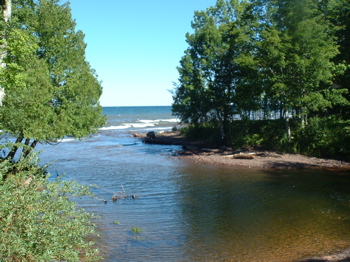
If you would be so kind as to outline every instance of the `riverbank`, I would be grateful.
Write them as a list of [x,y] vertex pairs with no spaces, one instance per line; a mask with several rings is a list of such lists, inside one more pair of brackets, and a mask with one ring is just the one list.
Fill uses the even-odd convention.
[[303,260],[299,261],[300,262],[350,262],[350,249],[347,249],[337,253],[321,256],[319,256]]
[[165,132],[155,135],[155,137],[147,137],[146,134],[142,135],[135,135],[135,137],[140,137],[145,143],[154,144],[177,145],[181,145],[184,149],[175,153],[177,157],[193,162],[217,165],[222,165],[240,168],[273,169],[308,169],[312,168],[333,169],[350,169],[350,163],[348,162],[337,160],[312,157],[304,156],[306,155],[281,153],[272,151],[253,150],[249,150],[242,151],[229,148],[212,148],[206,147],[205,143],[199,141],[195,141],[182,137],[178,131],[173,132]]

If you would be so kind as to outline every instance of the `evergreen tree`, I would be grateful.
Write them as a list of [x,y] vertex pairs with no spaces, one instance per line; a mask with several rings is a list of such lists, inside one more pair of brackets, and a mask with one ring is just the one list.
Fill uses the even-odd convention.
[[[29,145],[33,148],[39,142],[47,142],[59,140],[68,135],[80,138],[87,136],[92,132],[96,132],[98,127],[104,123],[104,119],[101,115],[102,109],[98,101],[102,91],[101,86],[94,71],[85,59],[85,46],[83,32],[75,30],[75,23],[71,17],[70,9],[68,3],[62,4],[57,0],[47,0],[33,1],[19,0],[13,2],[13,18],[8,33],[13,35],[11,42],[7,45],[8,54],[6,58],[7,68],[2,71],[2,85],[7,91],[3,106],[0,110],[2,129],[17,137],[17,142]],[[15,146],[8,157],[13,157],[17,150]],[[25,149],[24,156],[28,153]]]

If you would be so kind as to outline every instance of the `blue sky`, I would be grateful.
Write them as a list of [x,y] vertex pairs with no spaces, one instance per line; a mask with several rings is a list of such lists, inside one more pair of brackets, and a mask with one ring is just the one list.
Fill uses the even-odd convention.
[[172,96],[168,90],[173,89],[173,82],[178,80],[178,73],[176,68],[187,47],[185,34],[191,31],[191,23],[195,11],[203,10],[216,4],[216,0],[91,0],[70,0],[70,6],[72,10],[72,15],[77,24],[77,28],[85,33],[85,40],[87,44],[86,59],[96,71],[103,85],[103,93],[100,99],[102,106],[133,106],[172,105]]

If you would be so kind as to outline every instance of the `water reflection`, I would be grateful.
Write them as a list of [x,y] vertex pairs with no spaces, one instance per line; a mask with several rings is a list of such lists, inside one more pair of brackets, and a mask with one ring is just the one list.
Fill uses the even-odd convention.
[[186,256],[193,260],[229,259],[233,261],[290,261],[313,254],[325,252],[332,248],[343,248],[350,244],[350,238],[348,234],[350,228],[349,209],[350,177],[346,174],[342,174],[317,171],[271,171],[233,170],[221,168],[209,167],[190,166],[181,170],[183,175],[177,182],[178,190],[181,194],[181,216],[184,234],[186,234]]
[[[96,223],[101,236],[94,239],[102,251],[105,261],[294,261],[298,259],[350,246],[350,175],[346,172],[277,170],[261,171],[247,169],[243,170],[190,163],[171,157],[171,152],[179,148],[168,146],[145,145],[129,137],[116,138],[116,142],[110,136],[102,135],[88,141],[63,143],[55,147],[45,147],[41,157],[45,163],[58,159],[50,168],[51,173],[68,173],[67,179],[73,178],[83,183],[99,185],[94,191],[98,198],[109,200],[107,205],[95,199],[82,199],[77,203],[85,209],[100,215]],[[136,194],[138,199],[129,198],[112,202],[110,193],[122,190],[122,185],[128,195]],[[141,227],[145,232],[135,235],[130,231],[133,226]],[[113,224],[116,219],[120,224]],[[131,145],[117,147],[123,144]]]

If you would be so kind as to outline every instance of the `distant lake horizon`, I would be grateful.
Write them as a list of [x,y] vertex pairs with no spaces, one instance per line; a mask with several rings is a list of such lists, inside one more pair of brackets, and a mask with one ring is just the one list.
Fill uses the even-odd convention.
[[104,127],[100,128],[100,130],[122,130],[138,132],[143,132],[151,130],[171,130],[175,126],[179,124],[180,120],[175,118],[172,114],[171,106],[123,106],[119,107],[103,107],[103,111],[102,114],[107,116],[107,122]]

